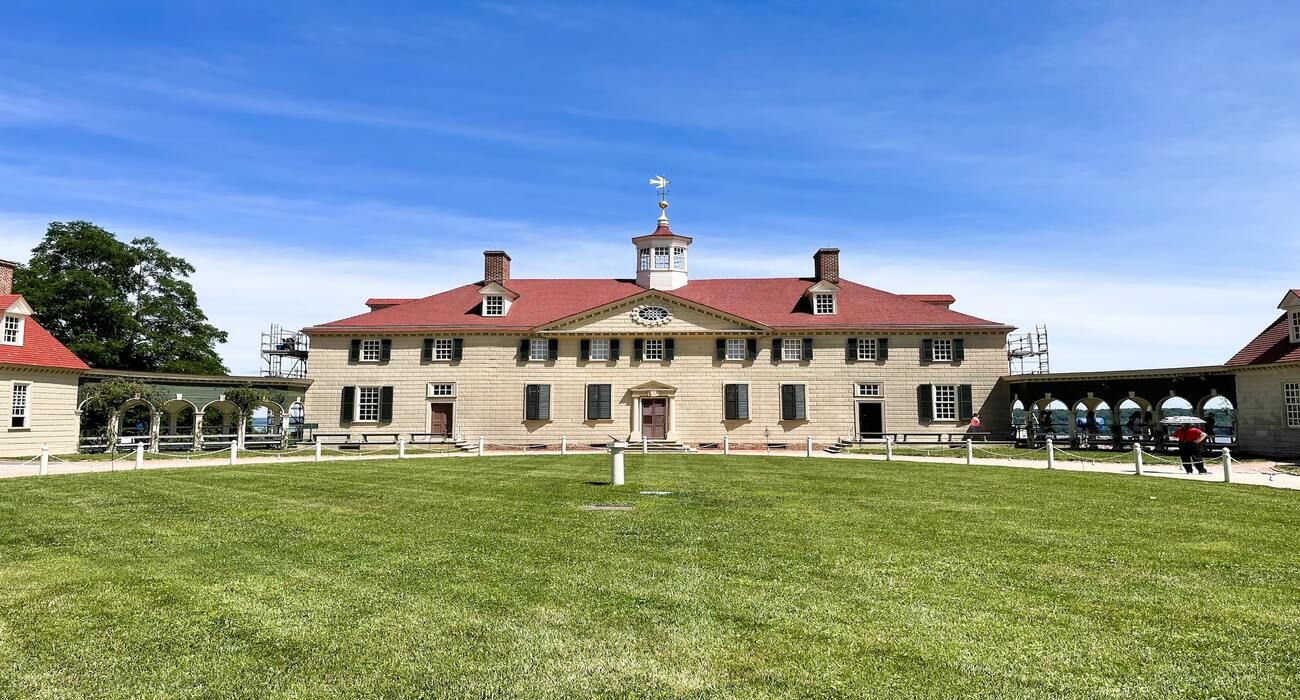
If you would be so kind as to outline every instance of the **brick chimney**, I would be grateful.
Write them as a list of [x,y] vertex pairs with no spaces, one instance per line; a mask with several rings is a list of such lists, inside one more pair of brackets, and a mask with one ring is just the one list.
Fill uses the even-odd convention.
[[821,248],[814,255],[815,277],[817,281],[824,281],[832,283],[838,283],[840,279],[839,268],[839,248]]
[[495,250],[484,251],[484,283],[490,283],[494,282],[505,286],[510,278],[510,257],[505,251]]
[[13,282],[16,263],[5,260],[0,260],[0,294],[13,294]]

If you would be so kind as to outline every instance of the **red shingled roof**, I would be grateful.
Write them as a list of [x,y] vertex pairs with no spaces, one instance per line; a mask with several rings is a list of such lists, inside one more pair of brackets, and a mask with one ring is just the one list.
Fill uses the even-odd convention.
[[[1289,362],[1300,362],[1300,344],[1290,343],[1287,313],[1284,313],[1224,364],[1229,366],[1260,365]],[[1295,294],[1300,295],[1300,290],[1291,290]]]
[[[695,280],[674,291],[657,290],[660,294],[707,307],[772,328],[794,328],[973,327],[1010,328],[999,323],[956,312],[931,303],[841,280],[836,315],[813,315],[804,294],[814,279],[800,278]],[[519,295],[504,318],[484,317],[479,314],[479,285],[465,285],[446,292],[309,328],[319,333],[363,329],[475,328],[517,330],[535,328],[582,312],[647,292],[630,280],[590,279],[511,279],[508,284]]]
[[[23,344],[19,346],[0,344],[0,365],[21,366],[83,371],[90,368],[30,317],[25,317],[23,329]],[[0,295],[0,310],[8,309],[16,302],[21,299],[21,295]]]

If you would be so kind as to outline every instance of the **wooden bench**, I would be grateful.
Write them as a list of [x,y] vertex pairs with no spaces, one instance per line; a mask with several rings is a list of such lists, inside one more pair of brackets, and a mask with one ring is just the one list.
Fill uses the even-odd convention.
[[362,433],[361,437],[363,445],[396,445],[400,438],[400,433]]
[[427,445],[451,443],[455,442],[454,437],[448,434],[436,433],[410,433],[410,444],[415,445]]

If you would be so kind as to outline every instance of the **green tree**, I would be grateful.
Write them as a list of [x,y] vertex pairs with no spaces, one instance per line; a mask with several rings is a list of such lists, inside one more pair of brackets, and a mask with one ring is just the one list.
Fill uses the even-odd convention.
[[227,341],[227,334],[209,323],[187,278],[195,271],[188,262],[163,250],[153,238],[137,238],[125,244],[112,233],[87,221],[52,222],[43,241],[37,245],[28,264],[16,270],[15,291],[24,295],[33,307],[36,319],[65,345],[93,367],[102,368],[220,375],[228,371],[214,348]]

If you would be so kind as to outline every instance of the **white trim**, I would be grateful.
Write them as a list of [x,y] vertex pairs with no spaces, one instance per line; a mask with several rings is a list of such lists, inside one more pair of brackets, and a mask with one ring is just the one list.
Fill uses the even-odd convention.
[[[433,399],[452,399],[457,397],[457,382],[427,382],[426,389],[426,398]],[[447,387],[450,393],[435,393],[435,387]]]
[[[853,386],[853,397],[861,399],[878,399],[884,397],[883,390],[883,383],[879,382],[855,382]],[[862,393],[864,387],[875,387],[875,393]]]
[[[358,386],[354,388],[356,392],[354,399],[354,423],[378,423],[380,419],[380,415],[382,408],[382,386]],[[374,418],[362,418],[362,400],[363,392],[373,391],[373,404]]]
[[1289,339],[1292,344],[1300,344],[1300,309],[1296,309],[1288,312],[1289,328]]
[[868,397],[870,398],[859,398],[854,400],[854,416],[855,436],[861,436],[863,432],[861,423],[860,404],[876,404],[881,406],[881,433],[888,432],[888,415],[885,406],[886,401],[882,398]]
[[453,338],[432,338],[431,356],[430,361],[435,362],[453,362],[455,342]]
[[[812,303],[814,315],[834,315],[837,310],[837,295],[829,292],[817,292],[812,294]],[[822,303],[827,300],[829,308],[824,309]]]
[[[931,340],[931,357],[929,358],[931,362],[955,362],[955,345],[953,339],[945,338],[936,338]],[[945,349],[941,352],[941,346]]]
[[549,339],[545,338],[529,338],[529,346],[528,361],[548,361],[552,359],[549,355]]
[[[606,362],[610,360],[611,346],[610,338],[593,338],[589,340],[588,361],[597,362]],[[602,356],[598,356],[598,349],[599,351]]]
[[[0,344],[7,345],[22,346],[24,342],[25,328],[25,317],[18,314],[4,314],[3,319],[3,325],[0,329]],[[8,339],[12,331],[13,337],[12,341]]]
[[[12,381],[11,386],[10,399],[9,426],[10,430],[31,430],[31,424],[33,400],[32,395],[32,382],[26,381]],[[18,403],[19,387],[22,387],[22,393],[23,401],[21,405]],[[22,418],[23,424],[19,426],[14,426],[14,419]]]
[[[748,339],[744,338],[726,338],[724,341],[724,361],[746,361],[748,358]],[[733,354],[733,348],[739,347],[737,353]]]
[[[643,340],[641,360],[646,362],[663,361],[666,359],[666,353],[665,340],[661,338],[645,338]],[[652,357],[652,349],[655,354]]]
[[803,361],[803,339],[786,337],[781,339],[781,361],[786,362]]
[[[378,339],[361,339],[358,355],[358,362],[367,363],[377,363],[381,361],[382,355],[382,340]],[[368,357],[369,354],[373,354],[373,357]]]
[[856,338],[855,356],[857,361],[862,361],[871,362],[878,361],[879,355],[879,343],[877,338]]
[[1300,429],[1300,382],[1288,382],[1282,384],[1282,422],[1288,429]]
[[[958,421],[959,405],[959,394],[960,390],[958,385],[942,385],[936,384],[931,386],[932,396],[932,420],[935,422],[953,422]],[[940,399],[939,397],[941,388],[947,394],[947,390],[951,390],[951,416],[940,415]],[[944,405],[946,406],[949,402],[945,398]]]
[[482,315],[486,317],[497,317],[504,316],[506,308],[505,299],[504,295],[498,294],[489,294],[483,296]]

